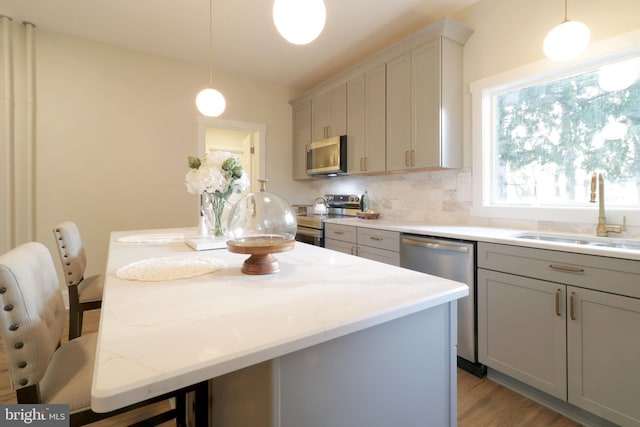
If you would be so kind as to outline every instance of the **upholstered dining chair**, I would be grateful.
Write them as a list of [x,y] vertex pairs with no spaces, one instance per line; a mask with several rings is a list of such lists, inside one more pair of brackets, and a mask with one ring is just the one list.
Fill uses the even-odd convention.
[[18,404],[69,404],[70,425],[77,426],[86,424],[142,406],[172,397],[176,397],[176,407],[146,420],[145,425],[155,425],[176,417],[179,426],[185,425],[186,389],[156,398],[109,413],[94,413],[90,408],[92,378],[96,347],[96,333],[90,333],[61,344],[61,337],[65,322],[65,308],[52,258],[48,249],[40,243],[30,242],[17,247],[0,256],[0,333],[6,354],[12,389],[16,390]]
[[69,340],[81,336],[84,311],[100,308],[102,299],[104,276],[99,274],[84,278],[87,260],[79,229],[73,221],[65,221],[54,227],[53,232],[58,250],[69,295]]

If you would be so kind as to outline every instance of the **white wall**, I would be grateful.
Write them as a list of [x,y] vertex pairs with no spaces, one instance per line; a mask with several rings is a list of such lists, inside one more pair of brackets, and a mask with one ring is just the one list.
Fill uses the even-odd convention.
[[[37,79],[38,89],[36,239],[46,244],[57,259],[51,228],[66,219],[75,221],[81,230],[89,261],[89,273],[104,272],[109,234],[112,230],[197,226],[199,197],[187,193],[184,184],[187,155],[197,155],[198,114],[194,102],[196,94],[208,83],[208,68],[192,65],[44,31],[37,33]],[[248,79],[216,71],[215,85],[227,98],[227,109],[221,118],[263,124],[267,127],[266,146],[267,174],[272,187],[287,196],[303,185],[292,182],[291,162],[278,160],[291,158],[291,114],[288,87]]]
[[[427,172],[369,177],[342,177],[312,182],[307,199],[297,201],[301,203],[311,203],[315,197],[327,193],[360,193],[367,189],[374,209],[379,210],[384,218],[418,221],[435,224],[460,224],[515,227],[515,228],[594,233],[597,222],[597,212],[594,208],[593,222],[584,224],[560,222],[551,217],[544,221],[507,220],[496,218],[482,218],[470,216],[470,208],[473,196],[472,181],[475,177],[472,172],[471,125],[471,112],[469,86],[471,82],[544,59],[541,43],[548,31],[564,19],[564,2],[560,0],[482,0],[451,17],[475,31],[464,47],[464,67],[463,80],[465,96],[464,109],[464,171]],[[593,43],[640,28],[640,0],[581,0],[569,2],[568,19],[583,21],[589,26]],[[640,237],[640,227],[631,227],[624,237]]]

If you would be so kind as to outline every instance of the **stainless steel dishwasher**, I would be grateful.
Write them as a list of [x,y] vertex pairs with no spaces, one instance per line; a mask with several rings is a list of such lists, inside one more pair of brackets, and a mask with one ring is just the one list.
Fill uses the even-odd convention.
[[458,301],[458,366],[478,376],[486,375],[486,367],[478,362],[477,355],[477,320],[476,271],[476,242],[430,237],[418,235],[402,234],[400,241],[400,266],[405,268],[464,283],[469,286],[469,295]]

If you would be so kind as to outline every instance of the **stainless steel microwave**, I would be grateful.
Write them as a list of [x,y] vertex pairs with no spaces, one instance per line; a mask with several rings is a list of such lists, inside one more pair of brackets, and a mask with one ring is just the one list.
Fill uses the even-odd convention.
[[323,175],[328,176],[347,175],[347,135],[342,135],[318,141],[313,142],[308,146],[307,153],[307,166],[306,171],[308,175],[315,176]]

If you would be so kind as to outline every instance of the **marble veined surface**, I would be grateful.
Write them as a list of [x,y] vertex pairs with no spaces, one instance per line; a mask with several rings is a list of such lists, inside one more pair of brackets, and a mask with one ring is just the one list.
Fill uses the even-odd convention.
[[[231,253],[225,249],[196,252],[183,241],[155,242],[127,242],[126,236],[135,236],[137,241],[142,233],[184,233],[185,239],[196,230],[162,230],[113,232],[110,241],[92,391],[92,408],[99,412],[108,411],[214,377],[436,306],[468,295],[468,288],[464,284],[297,242],[293,251],[276,254],[282,270],[276,274],[254,276],[241,273],[241,266],[247,255]],[[186,279],[147,282],[117,278],[116,270],[133,262],[172,256],[207,256],[224,261],[225,267],[215,272]]]

